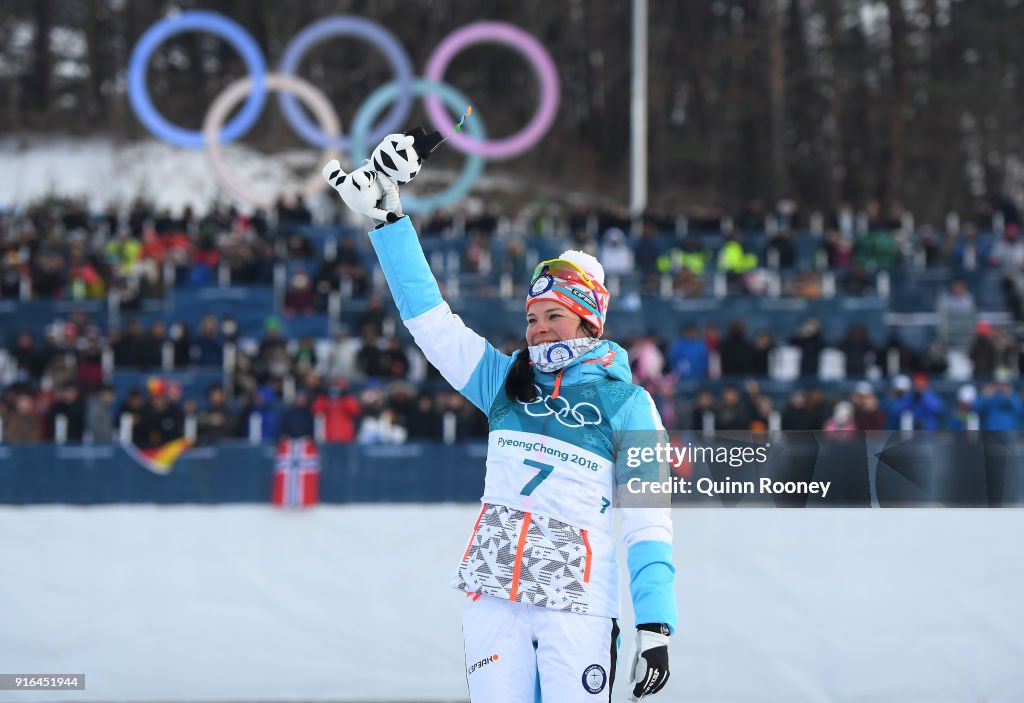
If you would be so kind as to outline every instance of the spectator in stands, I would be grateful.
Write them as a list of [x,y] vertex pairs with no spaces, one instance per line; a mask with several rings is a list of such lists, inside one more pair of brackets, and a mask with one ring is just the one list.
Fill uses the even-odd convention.
[[634,269],[634,258],[633,251],[627,246],[625,232],[621,229],[616,227],[608,230],[604,236],[604,242],[601,247],[599,258],[604,268],[606,275],[619,276],[631,273]]
[[377,387],[365,388],[361,397],[363,412],[356,439],[359,444],[397,444],[404,443],[408,434],[405,428],[395,423],[395,412],[386,406],[383,392]]
[[79,254],[73,256],[69,266],[68,296],[75,300],[100,300],[106,297],[106,284],[94,264],[83,256]]
[[190,326],[188,322],[184,321],[176,321],[171,324],[170,329],[169,336],[172,347],[173,367],[179,369],[183,369],[193,367],[192,352],[192,343]]
[[832,415],[831,404],[827,402],[822,388],[817,386],[813,386],[807,389],[806,398],[806,407],[808,415],[812,423],[813,429],[817,430],[823,428],[825,421]]
[[970,426],[971,415],[976,414],[975,406],[977,399],[977,392],[975,387],[970,384],[965,384],[958,389],[956,398],[956,402],[948,417],[946,427],[951,430],[958,431],[967,430]]
[[975,337],[967,354],[972,362],[972,373],[975,378],[990,378],[994,373],[997,363],[997,350],[992,338],[992,327],[988,321],[982,320],[975,325]]
[[819,361],[821,353],[827,345],[823,336],[820,322],[815,318],[811,317],[804,321],[789,341],[790,345],[797,347],[801,351],[800,370],[801,377],[817,377],[819,370]]
[[313,339],[309,336],[305,336],[299,340],[292,358],[292,369],[294,373],[302,376],[314,370],[318,364],[318,359],[316,350]]
[[99,331],[93,328],[82,341],[80,349],[76,353],[76,382],[81,392],[87,394],[94,392],[102,385],[104,376],[102,358],[102,341],[99,336]]
[[1005,226],[1003,236],[993,247],[989,257],[991,265],[1002,269],[1007,272],[1015,273],[1024,267],[1024,243],[1020,235],[1020,224],[1010,223]]
[[738,229],[742,232],[755,232],[759,233],[765,230],[766,209],[762,200],[755,198],[748,201],[746,205],[737,218],[736,222]]
[[6,444],[21,444],[41,442],[43,438],[42,417],[38,411],[33,397],[28,392],[20,392],[15,394],[10,405],[0,405],[3,422],[3,439]]
[[287,237],[285,247],[286,256],[288,260],[297,261],[301,261],[313,258],[314,254],[313,248],[309,239],[298,233],[294,232]]
[[29,330],[22,330],[18,334],[13,345],[9,348],[8,352],[19,369],[33,379],[41,378],[48,360],[48,355],[43,353],[36,347],[34,335]]
[[834,271],[846,269],[853,260],[853,247],[850,238],[843,236],[837,229],[829,229],[825,234],[822,250],[824,252],[827,268]]
[[46,335],[46,346],[43,353],[47,354],[47,364],[43,371],[40,383],[43,387],[58,387],[75,381],[74,371],[72,367],[73,363],[66,352],[63,342],[58,339],[58,334],[51,328]]
[[116,428],[114,409],[116,397],[113,387],[103,384],[94,395],[89,396],[86,405],[86,430],[92,441],[98,443],[108,443],[114,441]]
[[405,442],[408,436],[407,429],[396,423],[395,412],[391,407],[384,407],[377,416],[366,416],[362,419],[356,441],[361,444],[401,444]]
[[141,256],[141,245],[138,239],[132,237],[128,229],[120,229],[112,240],[108,242],[105,248],[105,255],[107,259],[121,274],[129,276],[135,273],[135,267]]
[[753,398],[751,417],[749,428],[751,432],[767,432],[771,427],[771,417],[775,412],[773,399],[767,395],[761,394]]
[[842,277],[840,281],[840,289],[843,294],[854,297],[861,297],[873,293],[874,289],[874,278],[867,270],[864,265],[858,262],[852,265]]
[[971,333],[975,325],[976,308],[974,298],[963,279],[956,279],[950,285],[948,291],[942,294],[938,300],[937,309],[939,317],[939,335],[941,340],[949,349],[966,350],[970,344]]
[[381,367],[382,365],[380,377],[386,380],[393,380],[404,379],[408,376],[410,365],[408,356],[402,347],[401,342],[397,337],[392,337],[388,342],[385,350],[380,353]]
[[2,254],[0,258],[0,299],[16,299],[20,297],[22,272],[21,256],[18,251],[12,249]]
[[1020,430],[1022,426],[1022,416],[1024,416],[1024,405],[1010,383],[1010,374],[1007,369],[999,368],[995,374],[995,383],[985,385],[980,396],[976,403],[975,408],[979,415],[980,425],[981,430],[1000,431]]
[[770,369],[771,357],[776,347],[776,343],[772,334],[766,330],[761,329],[755,333],[753,342],[751,346],[751,354],[750,373],[755,376],[762,377],[766,377],[770,375]]
[[847,329],[845,336],[839,343],[837,348],[845,355],[845,374],[847,378],[862,378],[866,376],[868,368],[874,366],[876,351],[874,345],[871,340],[866,326],[861,323],[853,323]]
[[721,399],[715,410],[715,431],[744,431],[749,429],[750,423],[750,417],[737,387],[729,385],[723,388]]
[[856,423],[854,419],[854,412],[853,405],[847,401],[841,401],[834,406],[832,414],[824,424],[822,429],[829,434],[828,438],[833,440],[852,439],[857,429]]
[[807,395],[802,391],[794,391],[786,401],[782,409],[781,424],[783,432],[805,432],[818,429],[807,409]]
[[919,354],[914,348],[904,342],[899,329],[892,329],[882,353],[884,364],[883,370],[889,375],[916,371],[920,368]]
[[919,356],[917,365],[914,370],[930,376],[942,376],[948,371],[948,353],[942,343],[937,341],[933,341],[927,347]]
[[708,346],[709,350],[714,353],[719,352],[721,339],[720,330],[717,322],[713,321],[708,321],[704,327],[703,337]]
[[785,289],[787,295],[794,297],[810,300],[816,300],[821,298],[823,294],[820,275],[811,271],[805,271],[797,273],[788,279]]
[[293,197],[282,195],[277,201],[275,205],[277,218],[280,223],[293,224],[308,224],[312,222],[312,216],[305,204],[301,195]]
[[341,325],[331,343],[327,357],[325,373],[330,377],[356,378],[359,372],[357,362],[358,353],[361,346],[360,340],[351,338],[348,326]]
[[146,403],[145,398],[141,389],[137,387],[132,387],[127,392],[116,414],[119,423],[122,416],[127,415],[132,427],[132,435],[131,440],[133,444],[140,445],[142,437],[140,430],[141,428],[141,422]]
[[676,374],[679,379],[702,379],[707,377],[709,366],[709,350],[706,341],[702,338],[696,325],[691,322],[682,327],[681,337],[677,338],[670,349],[668,361],[670,370]]
[[510,239],[506,245],[500,264],[500,272],[511,275],[513,281],[521,280],[528,275],[527,269],[525,245],[521,239]]
[[168,384],[162,380],[156,379],[149,383],[149,398],[141,413],[141,419],[138,427],[140,440],[138,444],[143,447],[158,447],[184,436],[184,414],[180,405],[171,399]]
[[259,438],[263,441],[276,440],[280,435],[280,412],[277,406],[276,394],[270,385],[262,385],[250,397],[250,406],[244,414],[251,426],[254,416],[259,417],[260,429]]
[[227,402],[223,388],[218,384],[210,384],[206,390],[206,406],[197,416],[197,441],[201,444],[212,444],[239,436],[244,428],[239,428],[238,417]]
[[308,393],[304,390],[298,390],[291,405],[287,407],[282,415],[280,425],[280,434],[285,437],[293,438],[314,437],[314,423]]
[[141,355],[143,344],[143,327],[137,318],[130,318],[123,331],[112,330],[109,334],[109,340],[113,348],[115,368],[136,368],[141,366]]
[[410,416],[414,413],[416,405],[416,391],[413,385],[407,382],[399,380],[388,384],[388,406],[395,412],[394,421],[407,429]]
[[332,443],[349,443],[355,441],[357,424],[361,411],[361,406],[357,397],[350,392],[347,378],[342,377],[336,379],[325,392],[321,393],[315,397],[312,407],[313,414],[324,416],[325,440]]
[[287,341],[282,334],[280,320],[272,315],[266,318],[264,325],[264,335],[260,342],[257,361],[260,371],[274,378],[282,378],[290,372],[291,361],[287,349]]
[[58,418],[62,418],[65,425],[65,439],[70,442],[81,442],[84,436],[85,422],[85,400],[74,383],[68,383],[58,390],[47,415],[47,425],[54,437],[59,437],[56,430]]
[[368,324],[372,326],[378,338],[385,335],[385,323],[391,321],[391,315],[384,306],[383,299],[380,295],[375,294],[370,298],[367,309],[360,317],[357,324],[362,332]]
[[490,262],[488,240],[478,233],[473,233],[464,238],[461,248],[461,263],[464,271],[472,273],[487,273]]
[[721,341],[718,348],[721,365],[721,374],[727,376],[752,374],[753,364],[753,349],[746,335],[745,325],[742,320],[736,319],[730,321],[727,334]]
[[41,298],[45,297],[58,298],[64,294],[67,282],[65,273],[66,267],[65,257],[57,251],[48,248],[37,251],[31,261],[31,278],[33,295]]
[[976,225],[967,222],[956,239],[951,252],[952,263],[958,267],[971,270],[980,267],[996,265],[991,256],[991,246],[987,241],[979,239]]
[[797,264],[797,251],[793,239],[793,231],[787,227],[778,230],[776,234],[770,238],[765,247],[765,262],[768,267],[784,270],[792,270]]
[[657,289],[657,275],[659,268],[660,247],[652,231],[645,230],[634,246],[634,262],[637,270],[642,276],[645,283],[645,287],[649,292]]
[[284,297],[283,305],[285,313],[291,315],[305,315],[314,313],[314,293],[309,276],[304,270],[298,269],[293,274],[288,284]]
[[488,435],[488,421],[486,416],[476,410],[475,406],[468,402],[464,396],[457,392],[451,391],[445,391],[441,397],[442,416],[448,413],[454,414],[456,421],[456,438],[458,442],[469,439],[486,439]]
[[223,317],[221,321],[221,334],[224,343],[237,343],[238,340],[239,328],[237,321],[233,315],[228,314]]
[[443,438],[442,425],[442,419],[435,409],[433,397],[427,393],[420,393],[416,400],[415,406],[408,418],[407,424],[408,438],[412,440],[424,440],[439,441]]
[[657,344],[656,336],[652,331],[646,334],[639,336],[628,350],[628,356],[633,376],[633,382],[643,386],[649,390],[656,385],[664,373],[665,359]]
[[144,369],[162,369],[162,362],[163,346],[167,339],[166,327],[165,323],[159,320],[155,320],[150,325],[148,332],[139,340],[138,355],[138,366]]
[[698,392],[692,408],[690,422],[690,429],[697,431],[703,431],[706,419],[714,428],[715,424],[715,414],[716,404],[714,395],[707,389],[701,389]]
[[886,410],[888,425],[886,429],[893,430],[900,429],[902,420],[902,413],[909,410],[913,402],[911,394],[912,383],[908,375],[900,374],[892,379]]
[[370,286],[369,277],[356,248],[356,244],[354,238],[348,237],[340,241],[337,254],[338,270],[341,280],[348,279],[352,285],[352,294],[356,297],[364,297],[368,294]]
[[734,233],[727,236],[719,252],[717,266],[718,270],[725,272],[729,291],[738,294],[746,294],[750,292],[747,285],[747,275],[757,268],[758,260],[756,255],[746,251],[738,235]]
[[914,429],[931,430],[941,429],[945,410],[945,404],[937,394],[929,388],[929,377],[923,373],[916,373],[913,378],[913,391],[908,397],[908,405],[897,405],[894,409],[899,415],[907,409],[913,414]]
[[685,238],[680,246],[674,246],[656,259],[656,266],[660,274],[672,276],[673,288],[685,295],[692,297],[700,296],[702,292],[703,278],[706,268],[706,263],[711,254],[704,248],[698,235],[692,235]]
[[1014,367],[1017,361],[1019,344],[1012,338],[1006,328],[1002,326],[997,326],[992,328],[991,335],[992,342],[995,349],[996,363],[996,369],[1001,367],[1009,369]]
[[898,252],[892,232],[885,229],[872,229],[867,233],[862,235],[855,240],[854,247],[854,261],[870,271],[876,271],[882,269],[892,269],[898,262]]
[[205,315],[200,322],[196,336],[191,341],[189,355],[192,363],[201,368],[220,368],[223,364],[223,345],[220,338],[217,320],[213,315]]
[[885,413],[881,408],[873,387],[870,383],[861,381],[857,384],[851,398],[854,409],[854,423],[858,431],[876,431],[885,430],[887,423]]
[[378,328],[372,324],[365,324],[362,329],[361,346],[356,356],[356,366],[363,377],[379,379],[388,373],[387,359],[379,345],[379,336]]
[[660,416],[665,427],[675,429],[680,428],[680,418],[685,416],[686,408],[682,398],[676,392],[677,376],[671,372],[663,376],[652,388],[651,395]]

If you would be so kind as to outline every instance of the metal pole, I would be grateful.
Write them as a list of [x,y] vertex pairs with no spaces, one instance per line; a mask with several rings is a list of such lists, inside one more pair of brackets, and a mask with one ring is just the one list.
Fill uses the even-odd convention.
[[635,218],[640,217],[647,206],[647,68],[648,46],[648,11],[647,0],[633,0],[632,84],[631,121],[630,213]]

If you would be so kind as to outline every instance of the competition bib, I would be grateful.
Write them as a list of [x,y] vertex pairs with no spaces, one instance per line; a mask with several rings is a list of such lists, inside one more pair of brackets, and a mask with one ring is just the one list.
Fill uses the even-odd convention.
[[505,429],[490,432],[485,487],[483,502],[498,503],[557,518],[581,527],[610,524],[612,502],[614,498],[614,465],[609,459],[559,439],[528,432]]

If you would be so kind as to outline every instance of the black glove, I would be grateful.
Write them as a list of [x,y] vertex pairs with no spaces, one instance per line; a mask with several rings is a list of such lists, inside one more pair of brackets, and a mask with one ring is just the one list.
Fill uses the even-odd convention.
[[642,624],[637,627],[636,649],[630,672],[631,695],[630,700],[634,702],[640,701],[643,697],[653,695],[662,689],[669,679],[668,648],[669,638],[668,634],[669,630],[668,626],[663,624]]

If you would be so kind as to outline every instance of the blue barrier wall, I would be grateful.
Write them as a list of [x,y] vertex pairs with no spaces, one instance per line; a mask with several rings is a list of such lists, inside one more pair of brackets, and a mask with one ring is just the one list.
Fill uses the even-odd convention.
[[[143,468],[122,446],[116,444],[65,446],[48,445],[0,447],[0,504],[68,503],[75,504],[119,503],[264,503],[269,501],[274,459],[274,446],[235,443],[192,448],[181,456],[168,475],[158,475]],[[370,446],[334,443],[321,447],[320,500],[333,503],[362,502],[425,502],[478,500],[483,490],[484,443],[449,445],[426,443]]]
[[[1024,503],[1024,457],[1016,433],[920,433],[908,441],[898,433],[872,433],[847,441],[835,441],[818,432],[770,438],[767,463],[727,464],[695,464],[680,470],[690,481],[758,481],[764,476],[776,481],[830,481],[831,489],[827,497],[816,495],[717,494],[709,497],[698,490],[674,497],[678,503],[728,507],[752,503],[782,507],[847,506],[998,506]],[[181,457],[167,476],[146,471],[120,444],[0,446],[0,504],[212,503],[264,503],[269,500],[274,462],[274,446],[237,443],[192,448]],[[427,441],[400,445],[327,444],[321,447],[320,500],[327,503],[410,502],[475,502],[482,496],[486,443],[468,442],[447,445]],[[717,446],[762,445],[764,438],[729,439],[721,435],[714,440]],[[682,443],[696,439],[690,435],[680,435]]]

